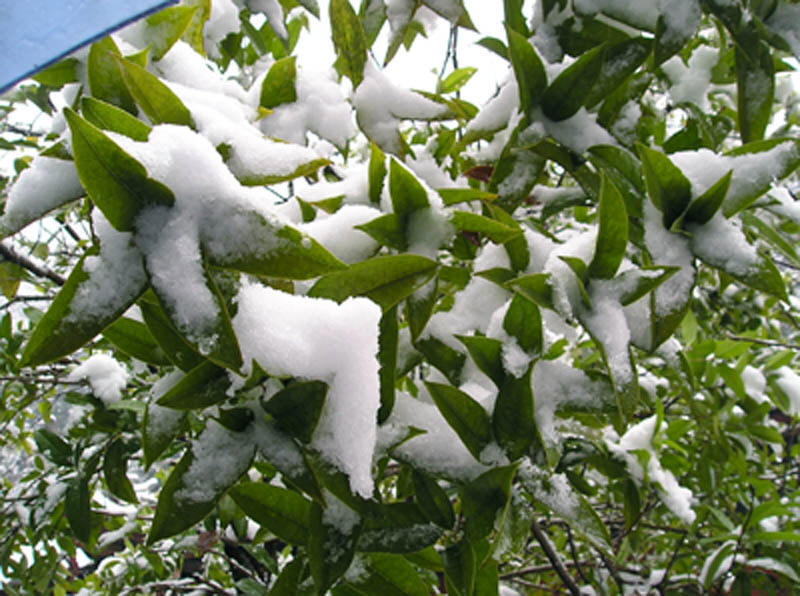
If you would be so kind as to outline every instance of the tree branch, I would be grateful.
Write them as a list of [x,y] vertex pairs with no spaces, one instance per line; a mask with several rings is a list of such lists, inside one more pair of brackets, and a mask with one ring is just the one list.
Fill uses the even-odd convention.
[[7,261],[12,262],[22,267],[37,276],[49,279],[59,285],[64,285],[66,279],[59,274],[50,270],[35,263],[26,257],[20,255],[4,244],[0,242],[0,255]]
[[574,596],[580,596],[580,590],[575,581],[568,572],[563,562],[555,551],[547,536],[534,518],[531,523],[531,528],[534,535],[554,569],[570,592]]

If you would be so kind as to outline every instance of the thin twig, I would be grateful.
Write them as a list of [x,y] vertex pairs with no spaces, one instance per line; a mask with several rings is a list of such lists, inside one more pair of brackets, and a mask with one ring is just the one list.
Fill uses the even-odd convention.
[[35,263],[26,257],[20,255],[4,244],[0,242],[0,255],[6,260],[17,264],[35,275],[49,279],[59,285],[64,285],[66,279],[59,274],[50,270]]
[[686,534],[684,533],[677,542],[669,562],[666,567],[662,579],[653,587],[663,596],[665,593],[665,585],[666,585],[668,576],[680,550],[686,538]]
[[580,590],[574,579],[568,572],[563,562],[555,551],[549,539],[536,520],[534,518],[531,523],[531,528],[534,535],[541,546],[546,556],[551,563],[554,569],[570,592],[574,596],[580,596]]
[[738,335],[729,332],[725,334],[730,340],[748,342],[771,347],[780,347],[795,350],[800,350],[800,344],[789,343],[775,340],[756,338]]

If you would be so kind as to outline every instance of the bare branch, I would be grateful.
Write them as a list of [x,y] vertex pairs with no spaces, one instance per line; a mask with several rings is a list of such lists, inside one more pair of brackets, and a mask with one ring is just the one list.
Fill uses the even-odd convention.
[[15,263],[39,277],[43,277],[49,279],[59,285],[64,285],[65,281],[64,277],[44,267],[37,264],[26,257],[20,255],[4,244],[0,242],[0,255],[7,261]]

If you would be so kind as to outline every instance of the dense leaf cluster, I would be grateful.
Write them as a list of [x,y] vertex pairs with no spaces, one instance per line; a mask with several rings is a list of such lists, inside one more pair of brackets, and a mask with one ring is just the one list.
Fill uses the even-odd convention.
[[[800,476],[797,277],[800,213],[793,196],[800,150],[792,55],[800,52],[800,7],[790,0],[550,0],[497,2],[506,38],[483,37],[478,43],[508,65],[496,95],[481,107],[463,99],[476,67],[457,67],[457,32],[478,30],[461,0],[335,0],[322,12],[316,0],[184,0],[48,68],[0,100],[0,149],[12,156],[14,173],[3,179],[0,352],[0,457],[4,470],[0,503],[0,574],[6,594],[431,594],[790,594],[800,582]],[[411,91],[385,78],[380,66],[413,46],[431,20],[451,29],[448,66],[432,91]],[[320,19],[330,24],[338,82],[313,80],[294,51],[302,31]],[[29,101],[52,117],[52,133],[13,126],[14,109]],[[374,56],[383,32],[389,32],[385,56]]]

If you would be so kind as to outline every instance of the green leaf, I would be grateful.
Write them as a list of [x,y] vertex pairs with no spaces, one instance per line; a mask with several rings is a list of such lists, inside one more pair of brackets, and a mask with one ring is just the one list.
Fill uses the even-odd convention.
[[643,213],[643,207],[642,203],[645,192],[645,185],[642,175],[642,167],[640,161],[629,151],[620,147],[608,145],[595,145],[589,149],[589,160],[595,165],[596,169],[601,170],[606,174],[623,196],[628,214],[632,217],[641,217]]
[[409,215],[419,209],[429,207],[427,192],[413,173],[400,164],[396,159],[390,159],[389,175],[389,190],[394,213],[402,217]]
[[148,138],[151,128],[146,124],[125,111],[111,104],[89,97],[83,97],[81,101],[81,111],[86,120],[99,128],[122,134],[140,142],[146,142]]
[[99,129],[82,118],[70,109],[66,107],[64,114],[72,134],[72,149],[76,167],[81,183],[94,204],[100,209],[111,224],[119,231],[132,231],[134,219],[144,207],[151,205],[160,205],[171,206],[174,202],[174,196],[169,188],[159,182],[148,177],[146,170],[139,162],[125,152]]
[[368,178],[369,198],[371,203],[376,204],[380,203],[383,187],[387,172],[386,163],[386,157],[384,153],[374,142],[370,142],[370,157],[368,167]]
[[574,62],[559,74],[557,78],[550,83],[541,98],[542,109],[545,115],[552,120],[559,121],[567,119],[577,113],[584,104],[601,72],[605,56],[605,46],[598,46],[584,53]]
[[211,0],[185,0],[182,4],[197,8],[189,25],[181,38],[188,43],[198,54],[205,57],[203,30],[205,23],[209,20],[211,13]]
[[758,38],[757,34],[751,33],[746,40],[739,39],[740,43],[746,41],[747,49],[737,43],[735,53],[737,92],[737,111],[739,128],[743,143],[762,140],[771,117],[775,90],[775,74],[771,51],[767,45]]
[[496,220],[475,213],[463,211],[454,211],[452,217],[452,223],[458,230],[478,233],[484,235],[495,243],[502,244],[522,235],[522,230],[518,228],[507,225]]
[[263,483],[245,482],[235,486],[230,490],[229,494],[246,515],[289,544],[305,546],[308,540],[308,527],[311,510],[311,503],[297,492]]
[[553,298],[553,288],[550,282],[550,273],[538,273],[523,276],[507,281],[505,285],[511,290],[517,292],[522,296],[540,307],[555,310]]
[[13,300],[16,295],[21,283],[25,276],[25,270],[19,265],[9,261],[4,261],[0,263],[0,289],[4,297],[8,300]]
[[485,37],[476,42],[476,44],[483,47],[504,59],[509,60],[509,51],[506,45],[500,39],[493,37]]
[[520,105],[524,114],[529,117],[533,108],[539,105],[547,86],[547,77],[542,63],[535,49],[528,41],[525,35],[515,30],[512,24],[507,24],[506,29],[509,43],[508,52],[519,88]]
[[537,357],[541,354],[544,343],[544,333],[540,311],[536,304],[516,293],[515,293],[503,319],[503,329],[512,337],[516,339],[517,343],[528,355]]
[[528,37],[529,33],[526,20],[523,14],[523,0],[503,0],[504,16],[504,20],[507,25],[507,29],[512,31],[524,38]]
[[297,98],[295,87],[296,75],[296,56],[289,56],[276,61],[270,68],[262,83],[260,98],[260,106],[264,108],[271,109],[283,104],[296,102]]
[[154,295],[150,291],[138,304],[142,312],[143,319],[148,329],[169,360],[183,371],[189,371],[193,369],[205,360],[173,327]]
[[445,206],[450,206],[461,203],[480,200],[481,201],[492,201],[498,198],[497,194],[484,191],[479,189],[467,188],[443,188],[437,190]]
[[142,423],[142,445],[145,468],[153,464],[178,435],[185,426],[187,416],[185,412],[162,408],[152,402],[147,405]]
[[457,543],[445,549],[441,554],[445,572],[445,577],[448,584],[448,593],[457,596],[471,596],[474,592],[478,565],[471,541],[467,539],[463,539]]
[[156,76],[134,62],[117,57],[117,62],[124,81],[129,91],[141,109],[154,124],[173,124],[187,126],[193,128],[194,124],[189,111],[174,92]]
[[376,257],[355,264],[340,272],[335,272],[320,278],[308,292],[308,296],[330,298],[340,303],[350,296],[365,296],[373,300],[385,311],[406,298],[432,278],[437,268],[437,263],[421,256],[409,254]]
[[694,37],[701,18],[700,0],[683,0],[684,6],[680,7],[681,15],[670,18],[667,14],[659,14],[655,33],[654,66],[659,66],[687,45],[690,40]]
[[106,484],[110,492],[115,496],[122,500],[132,503],[138,503],[133,487],[126,474],[127,461],[126,459],[130,453],[123,441],[117,439],[110,444],[106,450],[103,463],[103,471]]
[[456,69],[448,75],[445,79],[441,80],[437,83],[437,93],[442,94],[452,93],[460,89],[470,80],[477,70],[475,67],[464,67]]
[[298,588],[305,563],[302,559],[296,558],[289,562],[283,569],[270,590],[267,596],[295,596],[299,593]]
[[486,536],[492,531],[497,513],[505,508],[511,494],[511,484],[517,469],[517,464],[493,468],[461,488],[462,512],[465,517],[465,528],[467,537],[473,544]]
[[428,596],[430,591],[416,569],[401,556],[387,554],[375,553],[367,556],[362,562],[365,567],[364,573],[349,581],[347,585],[351,585],[361,594],[368,596],[379,594],[383,596]]
[[428,362],[444,374],[448,381],[455,385],[459,385],[462,370],[466,359],[466,355],[456,350],[434,337],[428,337],[423,339],[418,339],[414,345],[417,350],[424,355]]
[[70,481],[66,489],[65,504],[65,512],[68,522],[73,533],[77,539],[85,543],[89,542],[91,527],[91,518],[90,497],[88,483],[87,479],[83,475],[79,475]]
[[[231,453],[230,444],[241,444],[244,438],[223,428],[215,431],[218,435],[209,440],[201,451],[206,460],[198,460],[193,452],[193,448],[188,449],[169,475],[160,492],[150,533],[147,539],[148,545],[177,534],[193,526],[213,510],[221,496],[250,468],[254,453],[254,447],[238,447]],[[215,453],[219,457],[218,449],[227,449],[224,457],[226,468],[213,474],[204,474],[202,470],[211,463]],[[207,429],[199,438],[202,442]]]
[[498,388],[502,386],[506,379],[506,373],[503,366],[502,351],[503,345],[501,341],[497,339],[480,336],[469,336],[457,335],[456,337],[467,349],[473,360],[480,370],[489,377]]
[[353,559],[358,538],[361,528],[361,524],[356,524],[349,533],[344,533],[336,527],[325,522],[323,509],[318,503],[312,503],[309,528],[310,532],[307,550],[312,577],[318,594],[322,595],[347,571]]
[[151,47],[153,60],[159,61],[185,33],[194,19],[199,7],[195,6],[170,6],[146,18],[143,33],[144,41]]
[[628,241],[628,218],[623,199],[621,194],[607,176],[603,174],[601,178],[601,183],[598,210],[598,233],[593,258],[588,267],[588,274],[590,278],[605,279],[611,279],[617,271],[624,257]]
[[691,183],[682,172],[667,156],[662,153],[639,144],[637,148],[643,167],[647,192],[654,205],[662,212],[664,228],[670,229],[675,222],[684,212],[689,205],[691,198]]
[[75,58],[66,58],[39,71],[31,77],[41,84],[55,88],[60,88],[69,83],[78,82],[78,68],[80,61]]
[[358,87],[363,79],[363,73],[367,58],[368,43],[361,22],[348,0],[330,0],[329,12],[333,43],[344,75],[350,78],[354,89]]
[[653,45],[653,41],[642,37],[634,37],[608,46],[605,55],[600,73],[594,85],[586,97],[583,105],[588,108],[592,107],[604,100],[628,78],[648,57]]
[[688,223],[693,223],[702,225],[710,221],[722,205],[729,189],[732,176],[734,170],[729,170],[726,174],[715,183],[699,197],[694,200],[689,206],[684,215],[683,220]]
[[241,222],[239,229],[244,236],[250,240],[245,244],[237,242],[233,244],[238,250],[228,250],[223,246],[218,253],[209,253],[208,258],[216,266],[261,276],[290,279],[309,279],[347,267],[315,240],[288,225],[273,221],[254,211],[242,210],[231,214]]
[[125,317],[121,317],[115,321],[103,331],[103,335],[116,347],[127,354],[143,362],[157,366],[163,365],[170,362],[144,323]]
[[132,114],[136,114],[136,104],[125,83],[115,60],[122,55],[110,35],[92,44],[90,48],[87,63],[89,88],[92,96],[97,99],[113,104]]
[[646,267],[638,269],[630,269],[620,274],[616,279],[624,289],[619,296],[620,303],[624,306],[631,304],[655,289],[680,270],[678,267],[660,266],[654,267]]
[[403,502],[398,502],[374,506],[370,507],[370,514],[366,519],[358,543],[357,550],[369,552],[409,553],[416,552],[434,544],[442,536],[442,529],[431,523],[416,504]]
[[165,282],[157,277],[154,273],[149,271],[153,290],[163,310],[173,327],[197,353],[221,366],[235,371],[242,367],[242,358],[238,343],[225,302],[214,280],[208,270],[208,265],[204,263],[203,271],[205,286],[216,307],[216,312],[211,317],[204,317],[202,324],[193,327],[182,321],[173,302],[169,299],[168,295],[160,285]]
[[318,19],[320,18],[320,12],[319,5],[317,0],[297,0],[297,3],[307,10]]
[[382,245],[401,251],[406,251],[408,247],[408,242],[406,236],[408,224],[408,219],[393,213],[389,213],[380,216],[364,224],[354,226],[355,228],[363,231]]
[[455,516],[452,504],[447,494],[435,480],[422,472],[415,469],[412,474],[415,498],[420,508],[426,517],[442,528],[449,529],[455,525]]
[[395,385],[397,374],[398,346],[399,332],[397,306],[383,313],[379,326],[379,347],[378,351],[380,394],[380,408],[378,414],[378,420],[379,424],[385,421],[390,415],[395,403]]
[[[88,252],[80,259],[47,311],[33,330],[24,349],[21,364],[25,366],[34,366],[59,359],[72,353],[102,332],[104,328],[123,314],[146,289],[145,280],[139,288],[128,284],[123,292],[121,287],[117,293],[109,292],[110,297],[99,312],[84,313],[72,309],[76,306],[76,296],[92,282],[84,267],[86,259],[97,253],[93,250]],[[105,281],[115,279],[103,277]]]
[[299,165],[294,171],[287,173],[271,173],[260,171],[237,170],[234,174],[242,185],[249,186],[264,186],[292,180],[296,178],[305,176],[316,177],[318,170],[330,164],[330,160],[323,158],[317,158]]
[[533,369],[532,363],[525,374],[519,378],[509,375],[506,381],[500,388],[494,407],[492,418],[492,425],[497,442],[506,452],[510,460],[514,461],[522,456],[532,444],[537,447],[541,446],[541,439],[534,415],[534,398],[531,383],[531,376]]
[[202,409],[222,402],[229,398],[226,392],[231,383],[225,369],[209,361],[203,361],[189,372],[160,398],[158,399],[157,404],[163,407],[181,410]]
[[46,428],[40,428],[33,433],[34,440],[39,451],[47,453],[47,457],[54,463],[61,466],[69,466],[73,464],[72,455],[72,450],[67,442],[55,433]]
[[320,381],[296,382],[279,391],[263,403],[264,408],[275,420],[281,430],[305,443],[310,442],[314,431],[318,423],[327,395],[328,385]]
[[444,418],[458,435],[471,454],[479,461],[481,453],[492,440],[491,425],[489,418],[483,407],[467,394],[452,386],[438,383],[426,382],[425,384],[434,402]]

